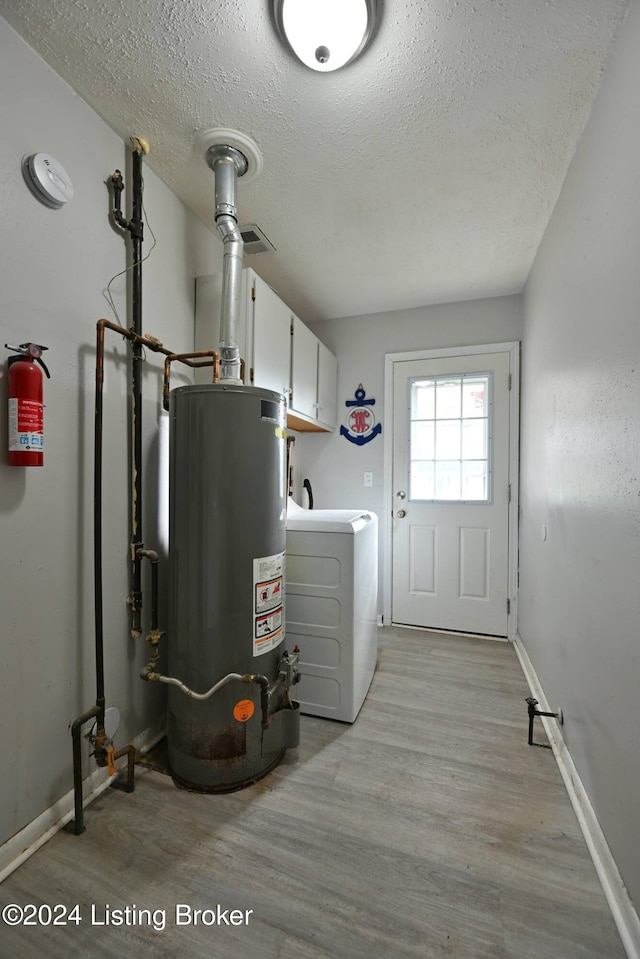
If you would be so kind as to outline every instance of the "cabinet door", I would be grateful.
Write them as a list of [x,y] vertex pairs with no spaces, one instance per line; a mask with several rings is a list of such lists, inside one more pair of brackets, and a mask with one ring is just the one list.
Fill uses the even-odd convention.
[[292,394],[290,407],[292,411],[316,420],[317,397],[318,339],[294,314],[293,321],[291,379]]
[[277,391],[288,397],[290,385],[291,311],[259,276],[255,276],[255,299],[253,305],[253,385]]
[[322,342],[318,342],[318,401],[317,418],[318,422],[332,429],[336,427],[337,415],[337,359]]

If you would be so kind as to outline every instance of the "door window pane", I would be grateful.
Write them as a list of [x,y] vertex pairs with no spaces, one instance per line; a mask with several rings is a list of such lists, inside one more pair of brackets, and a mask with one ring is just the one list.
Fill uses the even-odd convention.
[[433,420],[425,422],[419,421],[411,423],[411,448],[413,460],[433,460],[435,457],[435,445],[434,440],[435,424]]
[[460,430],[460,420],[437,420],[435,424],[435,431],[436,441],[435,445],[436,453],[435,460],[445,460],[460,459],[461,453]]
[[491,374],[475,374],[415,379],[411,384],[410,417],[410,498],[420,500],[489,502],[491,495],[490,485],[491,387]]
[[466,377],[462,384],[462,416],[465,418],[482,417],[487,417],[488,398],[487,393],[487,376],[479,378],[475,377]]
[[411,465],[410,483],[411,495],[412,499],[429,500],[434,499],[435,492],[434,479],[434,461],[413,461]]
[[436,418],[439,420],[452,417],[459,418],[461,414],[461,398],[460,379],[443,379],[441,380],[436,380]]
[[487,459],[487,431],[488,421],[485,419],[462,420],[462,459]]
[[488,479],[487,472],[487,464],[486,460],[482,460],[474,461],[470,460],[461,462],[462,472],[462,499],[477,501],[487,500],[488,496],[487,483]]
[[435,494],[434,499],[441,500],[459,500],[461,491],[460,484],[460,460],[448,461],[444,460],[435,462]]
[[412,394],[412,419],[433,419],[435,414],[435,385],[433,380],[426,381],[417,381],[413,383]]

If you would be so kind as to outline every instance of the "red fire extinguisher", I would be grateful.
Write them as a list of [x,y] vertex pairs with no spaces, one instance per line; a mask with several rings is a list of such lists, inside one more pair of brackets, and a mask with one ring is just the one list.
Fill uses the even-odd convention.
[[15,466],[42,466],[44,449],[43,410],[43,379],[37,364],[41,366],[49,379],[50,374],[41,357],[42,353],[47,347],[32,343],[24,343],[17,347],[5,344],[6,348],[15,351],[18,355],[9,358],[8,395],[9,425],[8,433],[9,451],[9,464]]

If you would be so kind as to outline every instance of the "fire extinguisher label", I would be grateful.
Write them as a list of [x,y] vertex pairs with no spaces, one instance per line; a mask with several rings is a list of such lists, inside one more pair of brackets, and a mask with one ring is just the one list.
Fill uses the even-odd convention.
[[44,451],[43,418],[43,403],[32,400],[15,398],[10,398],[8,402],[9,408],[9,452],[39,451]]
[[253,656],[261,655],[278,646],[284,639],[283,609],[284,605],[284,586],[285,552],[270,556],[257,558],[253,562],[253,615],[254,623]]

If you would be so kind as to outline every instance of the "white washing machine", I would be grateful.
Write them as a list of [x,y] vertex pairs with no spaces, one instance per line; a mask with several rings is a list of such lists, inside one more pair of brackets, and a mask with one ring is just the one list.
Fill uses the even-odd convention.
[[286,580],[286,641],[289,648],[299,644],[301,681],[294,691],[303,713],[349,722],[356,719],[371,684],[377,660],[377,624],[378,520],[376,514],[366,510],[304,510],[290,500],[287,523]]

